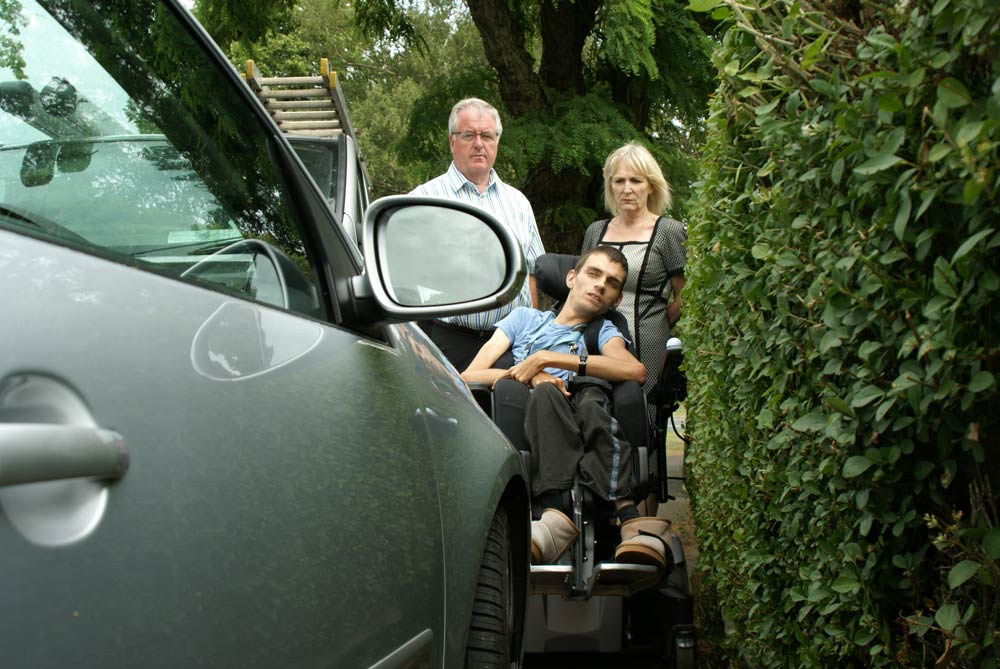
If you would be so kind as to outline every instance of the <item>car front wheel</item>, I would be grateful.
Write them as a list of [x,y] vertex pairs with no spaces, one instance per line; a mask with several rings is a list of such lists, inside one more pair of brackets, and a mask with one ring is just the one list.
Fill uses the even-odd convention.
[[515,603],[512,547],[510,540],[510,523],[507,511],[501,506],[493,518],[480,568],[467,643],[465,667],[469,669],[508,669],[519,666],[519,659],[513,642],[517,617]]

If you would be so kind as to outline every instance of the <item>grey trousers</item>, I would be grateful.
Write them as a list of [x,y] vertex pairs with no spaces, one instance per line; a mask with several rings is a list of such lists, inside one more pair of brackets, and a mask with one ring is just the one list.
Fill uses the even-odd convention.
[[525,431],[531,450],[533,476],[531,493],[535,496],[570,489],[578,473],[582,484],[607,501],[631,498],[633,485],[632,450],[611,413],[610,399],[600,387],[586,386],[567,399],[552,383],[538,385],[532,392],[526,408]]

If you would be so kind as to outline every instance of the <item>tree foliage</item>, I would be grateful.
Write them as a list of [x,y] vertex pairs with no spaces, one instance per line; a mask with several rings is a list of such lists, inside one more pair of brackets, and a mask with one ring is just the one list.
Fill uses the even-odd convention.
[[234,42],[251,43],[265,39],[268,33],[278,31],[286,22],[296,0],[195,0],[194,9],[195,15],[219,44],[225,46]]
[[[710,41],[700,26],[676,0],[467,0],[470,16],[478,31],[488,69],[473,61],[466,67],[437,69],[439,80],[415,105],[402,158],[416,161],[415,146],[427,147],[430,108],[445,112],[435,120],[442,161],[434,172],[442,172],[446,161],[446,111],[455,100],[468,95],[481,95],[497,105],[504,116],[504,131],[498,164],[504,179],[521,187],[533,204],[548,250],[578,251],[584,227],[600,215],[603,192],[601,168],[608,153],[627,141],[641,140],[649,144],[661,161],[682,202],[694,172],[693,163],[708,95],[715,82],[709,59]],[[366,23],[367,29],[405,39],[392,21]],[[359,0],[358,7],[372,5],[384,12],[403,3],[390,0]]]
[[0,26],[4,30],[0,35],[0,67],[9,67],[16,77],[24,78],[24,71],[25,63],[22,53],[23,49],[19,37],[19,31],[25,20],[21,13],[23,7],[18,0],[0,0]]
[[687,325],[691,497],[701,543],[699,563],[723,611],[738,631],[730,640],[752,666],[997,666],[1000,544],[997,360],[1000,150],[1000,7],[989,0],[926,0],[830,3],[694,0],[730,24],[714,57],[721,79],[712,107],[698,203],[692,223]]
[[[469,18],[456,11],[458,0],[430,0],[401,7],[361,7],[351,3],[322,0],[300,0],[292,4],[266,4],[246,10],[266,18],[263,32],[249,40],[250,31],[230,29],[225,0],[197,0],[196,13],[205,26],[224,47],[234,64],[241,69],[246,59],[253,59],[268,76],[287,76],[316,74],[320,58],[329,58],[340,79],[371,179],[374,197],[406,191],[442,170],[449,156],[444,125],[451,102],[426,101],[428,92],[441,89],[442,71],[461,81],[460,72],[472,72],[474,80],[488,84],[481,44]],[[359,29],[376,21],[385,21],[389,30],[368,37]],[[434,136],[413,131],[425,120],[435,124]]]
[[522,188],[532,203],[549,250],[578,251],[584,227],[602,214],[601,166],[608,152],[628,141],[645,141],[659,158],[675,191],[676,215],[683,216],[709,93],[715,83],[710,61],[711,42],[700,25],[678,0],[466,0],[467,11],[454,0],[362,0],[352,3],[305,0],[235,4],[230,0],[197,0],[197,16],[237,62],[252,56],[271,74],[298,74],[324,56],[348,75],[342,79],[363,149],[369,160],[377,194],[404,191],[443,171],[448,163],[447,114],[455,100],[474,94],[495,103],[505,118],[497,169],[505,180]]

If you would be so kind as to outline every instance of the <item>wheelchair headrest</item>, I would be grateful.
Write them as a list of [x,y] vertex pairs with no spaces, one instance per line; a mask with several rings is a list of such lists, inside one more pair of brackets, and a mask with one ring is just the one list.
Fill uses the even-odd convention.
[[566,284],[566,277],[569,271],[574,268],[579,258],[577,255],[547,253],[538,257],[535,262],[535,277],[538,288],[555,300],[560,303],[564,301],[568,295],[569,290]]

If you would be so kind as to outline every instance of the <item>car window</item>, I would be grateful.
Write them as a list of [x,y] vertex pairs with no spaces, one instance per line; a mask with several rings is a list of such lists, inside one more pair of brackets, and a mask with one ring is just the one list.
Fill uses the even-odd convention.
[[289,142],[326,198],[329,205],[332,209],[336,210],[340,196],[338,192],[339,168],[339,142],[337,138],[325,139],[302,139],[294,137],[289,137]]
[[[203,62],[206,55],[169,10],[149,0],[115,4],[114,10],[80,11],[80,6],[98,7],[103,2],[73,2],[74,12],[66,11],[71,0],[24,0],[0,4],[0,37],[14,47],[0,51],[0,225],[178,279],[323,318],[316,267],[289,206],[258,121],[231,82]],[[159,28],[155,33],[145,28],[155,22]]]

